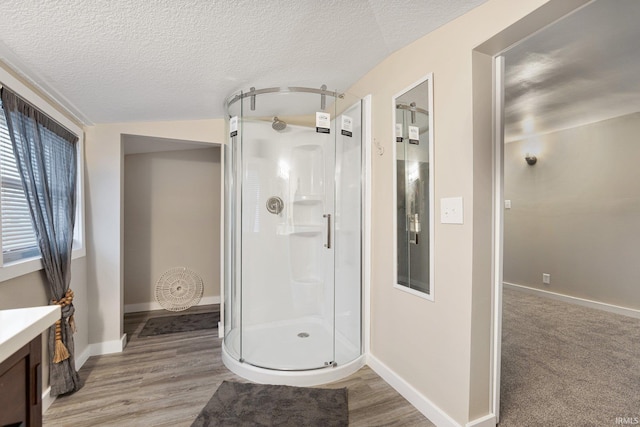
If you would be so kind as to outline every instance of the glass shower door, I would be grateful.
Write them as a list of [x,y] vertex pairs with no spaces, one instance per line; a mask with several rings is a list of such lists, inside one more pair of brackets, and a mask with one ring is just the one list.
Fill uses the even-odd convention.
[[241,292],[242,306],[241,360],[254,366],[282,370],[306,370],[330,366],[334,360],[334,249],[333,245],[335,142],[334,132],[327,134],[317,132],[315,127],[288,123],[284,129],[276,129],[271,122],[258,118],[243,118],[241,147],[242,181],[241,199],[243,215],[241,236],[242,282]]

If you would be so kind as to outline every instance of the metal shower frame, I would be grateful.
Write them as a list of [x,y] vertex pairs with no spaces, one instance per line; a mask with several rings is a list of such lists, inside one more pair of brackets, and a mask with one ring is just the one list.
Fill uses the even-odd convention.
[[340,93],[336,91],[328,91],[326,85],[322,85],[320,88],[298,87],[275,87],[259,89],[256,89],[252,86],[248,92],[242,92],[226,99],[224,104],[225,110],[228,115],[229,107],[236,102],[245,98],[250,97],[251,99],[250,105],[251,111],[255,111],[256,97],[258,95],[272,93],[310,93],[319,94],[321,98],[320,107],[323,111],[326,107],[326,96],[330,96],[334,98],[344,98],[344,93]]

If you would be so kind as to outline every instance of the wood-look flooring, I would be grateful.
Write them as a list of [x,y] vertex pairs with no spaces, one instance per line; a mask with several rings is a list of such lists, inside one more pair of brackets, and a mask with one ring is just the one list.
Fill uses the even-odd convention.
[[[58,397],[43,416],[44,427],[127,426],[190,426],[223,380],[247,381],[229,372],[221,361],[221,340],[217,335],[217,330],[206,330],[140,338],[136,336],[148,318],[176,314],[164,311],[126,314],[124,325],[129,341],[123,353],[91,357],[79,371],[84,387],[72,395]],[[431,422],[368,367],[364,367],[354,374],[340,381],[320,386],[326,388],[348,387],[349,417],[351,426],[434,426]],[[192,308],[185,312],[198,312],[217,310],[217,306],[201,306]]]

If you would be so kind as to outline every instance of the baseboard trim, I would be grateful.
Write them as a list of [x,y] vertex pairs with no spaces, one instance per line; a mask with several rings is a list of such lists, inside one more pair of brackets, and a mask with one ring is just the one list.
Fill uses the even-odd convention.
[[373,355],[369,354],[367,358],[367,364],[382,378],[406,399],[419,411],[428,418],[431,422],[440,427],[461,427],[458,423],[445,412],[423,395],[410,384]]
[[566,295],[544,290],[508,282],[503,282],[503,286],[506,288],[524,292],[573,304],[596,309],[635,318],[640,319],[640,310],[610,304],[571,296]]
[[[163,310],[163,308],[158,302],[155,301],[151,302],[132,304],[124,304],[124,314],[138,312],[158,310]],[[197,305],[198,306],[202,305],[219,304],[222,302],[220,296],[210,296],[208,297],[203,297]]]
[[44,414],[56,399],[56,398],[51,396],[50,394],[51,390],[51,387],[47,387],[47,389],[43,391],[42,396],[41,402],[42,404],[42,413]]
[[478,418],[466,424],[466,427],[496,427],[496,419],[495,415],[491,414],[488,414],[488,415]]
[[122,352],[122,351],[126,345],[126,334],[123,334],[121,339],[90,344],[89,347],[91,356],[103,355]]
[[76,370],[80,370],[80,368],[84,365],[91,355],[91,351],[90,346],[87,346],[83,352],[78,356],[76,356],[75,360],[75,364]]

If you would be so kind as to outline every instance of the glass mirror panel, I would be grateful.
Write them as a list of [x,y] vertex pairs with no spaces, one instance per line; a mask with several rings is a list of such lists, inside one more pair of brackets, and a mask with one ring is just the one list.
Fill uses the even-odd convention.
[[432,109],[432,79],[431,75],[394,97],[393,104],[395,116],[396,190],[396,236],[397,270],[396,287],[433,300],[433,264],[432,260],[433,238],[433,168],[432,164],[433,152],[432,121],[431,113]]

